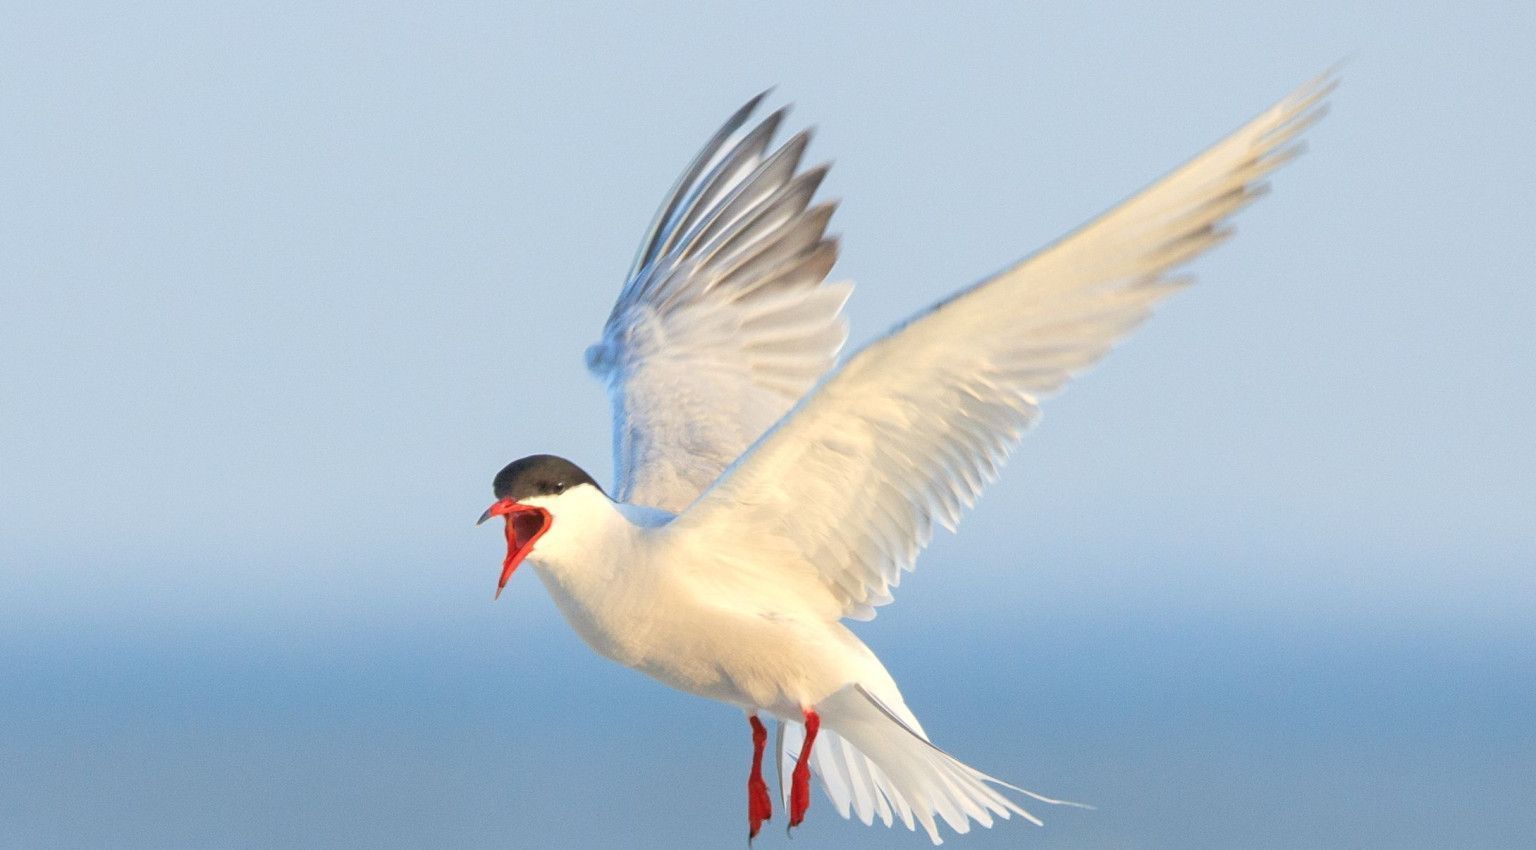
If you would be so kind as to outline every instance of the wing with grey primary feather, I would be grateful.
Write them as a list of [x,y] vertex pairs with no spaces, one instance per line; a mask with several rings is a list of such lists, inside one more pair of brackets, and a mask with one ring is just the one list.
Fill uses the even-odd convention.
[[748,580],[795,584],[812,610],[867,620],[929,541],[934,523],[953,528],[1038,414],[1038,401],[1099,360],[1185,281],[1168,274],[1226,237],[1225,220],[1261,193],[1265,176],[1298,154],[1297,136],[1323,113],[1321,102],[1335,84],[1328,74],[1304,86],[1227,138],[1085,227],[1000,274],[947,299],[859,352],[768,433],[671,526],[741,570],[758,571]]
[[759,95],[731,116],[680,177],[643,239],[627,282],[605,326],[602,340],[587,350],[587,366],[607,383],[615,420],[614,446],[617,499],[677,512],[685,508],[829,369],[848,334],[841,312],[852,285],[823,282],[837,258],[837,243],[824,232],[836,204],[810,205],[828,167],[800,168],[810,132],[799,133],[775,149],[771,145],[786,110],[776,111],[748,131],[739,133],[764,96]]

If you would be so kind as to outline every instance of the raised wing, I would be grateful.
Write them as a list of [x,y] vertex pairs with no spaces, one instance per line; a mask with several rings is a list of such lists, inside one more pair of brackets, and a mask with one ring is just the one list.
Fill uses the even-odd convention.
[[868,620],[927,543],[936,522],[952,530],[1038,414],[1038,401],[1099,360],[1117,342],[1148,317],[1153,306],[1187,282],[1168,273],[1229,236],[1224,220],[1264,191],[1263,177],[1298,154],[1297,136],[1323,113],[1321,102],[1335,84],[1327,75],[1304,86],[1218,144],[1087,226],[1002,273],[941,302],[862,350],[780,422],[671,526],[732,565],[791,570],[767,581],[826,591],[805,604],[824,613]]
[[605,380],[613,407],[616,495],[619,500],[681,512],[830,368],[848,335],[840,313],[852,285],[823,283],[838,254],[837,242],[824,233],[836,204],[810,205],[828,166],[799,169],[810,135],[805,130],[769,151],[786,110],[777,110],[748,132],[737,134],[763,98],[761,94],[732,115],[687,168],[660,209],[640,246],[629,278],[605,326],[602,340],[587,350],[588,368]]

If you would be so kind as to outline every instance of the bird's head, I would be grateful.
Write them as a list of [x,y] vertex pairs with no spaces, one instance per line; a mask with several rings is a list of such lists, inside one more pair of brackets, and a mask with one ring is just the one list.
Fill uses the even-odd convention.
[[496,593],[497,598],[513,573],[551,529],[560,515],[577,511],[564,511],[595,494],[601,494],[601,489],[587,473],[569,461],[553,455],[533,455],[513,462],[498,472],[492,484],[496,500],[481,516],[477,525],[495,516],[504,516],[506,524],[507,551]]

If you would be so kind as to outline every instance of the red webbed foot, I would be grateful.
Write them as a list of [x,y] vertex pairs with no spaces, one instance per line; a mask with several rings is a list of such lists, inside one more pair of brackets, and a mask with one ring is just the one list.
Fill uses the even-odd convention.
[[751,725],[754,751],[751,772],[747,781],[749,826],[749,846],[760,830],[763,823],[772,818],[772,805],[767,786],[761,775],[761,766],[767,739],[767,730],[756,715],[750,715],[749,720]]
[[788,828],[792,828],[801,824],[810,803],[810,789],[811,785],[810,758],[814,741],[819,730],[819,717],[813,709],[804,709],[805,736],[798,761],[793,771],[789,805],[790,813]]

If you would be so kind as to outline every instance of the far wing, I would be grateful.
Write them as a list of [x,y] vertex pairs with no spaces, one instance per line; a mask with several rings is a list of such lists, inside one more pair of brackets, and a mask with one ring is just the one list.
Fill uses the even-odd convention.
[[602,340],[587,350],[588,367],[606,382],[613,407],[617,499],[678,512],[688,505],[816,382],[833,363],[848,333],[840,312],[852,285],[823,283],[838,254],[837,242],[824,233],[836,204],[810,205],[828,167],[799,168],[810,134],[802,131],[774,150],[770,146],[786,111],[776,111],[749,131],[737,134],[761,100],[761,94],[735,113],[690,164],[660,209],[640,248],[629,278],[606,324]]
[[1224,221],[1264,191],[1263,178],[1299,153],[1296,137],[1322,114],[1321,101],[1335,85],[1327,76],[1309,83],[1210,149],[1077,232],[1013,267],[934,306],[858,353],[783,420],[672,525],[677,534],[699,535],[704,545],[734,565],[786,564],[795,575],[776,579],[824,589],[827,598],[805,600],[818,611],[869,619],[930,539],[934,522],[952,529],[1038,415],[1038,401],[1095,363],[1148,316],[1154,305],[1186,283],[1168,273],[1227,237]]

